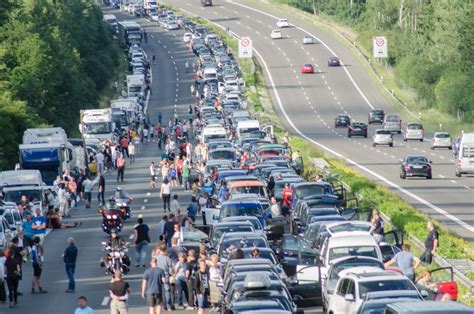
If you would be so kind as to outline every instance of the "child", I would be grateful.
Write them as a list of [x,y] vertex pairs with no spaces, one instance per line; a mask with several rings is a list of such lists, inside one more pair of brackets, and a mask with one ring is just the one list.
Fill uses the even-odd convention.
[[170,169],[170,173],[171,183],[172,186],[177,186],[177,173],[176,168],[173,164]]

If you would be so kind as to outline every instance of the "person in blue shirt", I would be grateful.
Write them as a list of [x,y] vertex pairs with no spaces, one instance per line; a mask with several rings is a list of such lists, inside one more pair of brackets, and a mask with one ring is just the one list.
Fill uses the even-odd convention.
[[88,306],[86,297],[85,296],[81,296],[77,299],[78,305],[78,306],[75,310],[74,314],[93,314],[95,313],[93,309],[92,308]]
[[31,219],[32,223],[32,228],[34,233],[34,237],[38,237],[41,241],[44,239],[46,231],[46,218],[45,216],[41,214],[41,210],[40,208],[36,208],[36,216]]
[[195,196],[192,196],[191,202],[187,208],[188,212],[188,217],[189,217],[195,222],[197,211],[198,213],[198,204]]
[[24,246],[25,247],[29,246],[30,248],[32,245],[32,240],[35,235],[34,232],[32,219],[31,215],[31,211],[25,210],[23,214],[24,221],[23,221],[22,225],[24,234],[23,238]]
[[267,223],[267,225],[272,222],[271,221],[273,217],[272,212],[270,208],[271,207],[267,207],[264,211],[263,214],[263,218],[265,222],[266,225]]
[[65,267],[68,278],[69,279],[68,288],[66,291],[68,293],[74,293],[75,289],[75,283],[74,276],[77,257],[78,253],[78,249],[75,245],[75,241],[72,237],[68,239],[69,246],[66,249],[63,254],[63,260],[65,264]]
[[220,188],[218,197],[220,202],[220,203],[224,203],[227,199],[229,192],[229,188],[228,190],[227,184],[224,180],[222,183],[222,184],[221,188]]

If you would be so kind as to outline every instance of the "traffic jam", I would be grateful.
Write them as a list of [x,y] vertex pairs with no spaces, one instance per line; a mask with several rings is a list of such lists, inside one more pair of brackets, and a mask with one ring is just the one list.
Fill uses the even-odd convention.
[[[358,212],[358,202],[340,182],[319,176],[310,180],[304,179],[304,165],[302,156],[288,145],[288,134],[281,140],[276,138],[271,125],[264,125],[249,112],[245,95],[246,88],[237,60],[222,40],[209,28],[166,9],[160,9],[156,23],[167,30],[184,29],[183,42],[196,55],[196,62],[192,67],[196,72],[191,91],[196,101],[194,109],[199,122],[193,124],[194,145],[201,148],[199,155],[193,154],[193,162],[200,165],[191,170],[188,183],[203,182],[199,193],[200,216],[193,229],[183,231],[183,246],[188,249],[196,249],[205,244],[208,256],[216,254],[223,269],[223,280],[210,287],[210,303],[220,304],[218,311],[225,313],[304,313],[305,309],[322,306],[324,313],[413,313],[412,308],[421,309],[415,313],[447,313],[441,301],[457,299],[457,286],[452,276],[446,276],[446,269],[435,270],[420,277],[408,275],[392,258],[403,249],[403,233],[393,230],[384,232],[383,222],[376,211],[364,215]],[[464,306],[451,302],[450,313],[456,313],[456,305]],[[178,146],[185,140],[177,137]]]

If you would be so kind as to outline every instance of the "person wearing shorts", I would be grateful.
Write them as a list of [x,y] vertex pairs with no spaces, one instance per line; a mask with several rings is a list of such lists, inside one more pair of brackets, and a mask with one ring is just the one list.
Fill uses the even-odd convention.
[[157,259],[154,257],[152,257],[150,263],[151,267],[146,270],[144,274],[142,283],[141,294],[142,298],[145,299],[149,308],[149,314],[160,314],[161,310],[162,303],[163,297],[163,285],[166,281],[165,276],[163,269],[157,267]]

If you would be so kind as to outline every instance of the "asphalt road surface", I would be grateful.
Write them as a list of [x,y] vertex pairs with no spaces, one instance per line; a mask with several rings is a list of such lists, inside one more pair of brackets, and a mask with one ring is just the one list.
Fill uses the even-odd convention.
[[[345,158],[350,166],[377,182],[387,186],[419,209],[446,225],[452,230],[470,241],[474,241],[474,176],[455,177],[451,150],[430,150],[431,134],[425,134],[425,142],[403,142],[402,135],[396,135],[393,149],[385,146],[373,148],[370,136],[378,126],[370,125],[368,138],[348,138],[346,129],[334,127],[334,119],[337,114],[348,114],[354,119],[366,122],[369,110],[373,108],[383,109],[387,114],[396,113],[376,87],[354,55],[331,35],[311,25],[306,24],[291,16],[284,16],[277,11],[243,0],[227,1],[215,0],[212,7],[200,7],[199,1],[182,0],[164,1],[190,14],[208,19],[222,27],[227,28],[239,36],[251,36],[255,54],[260,60],[275,109],[288,129],[306,138],[333,156]],[[417,179],[404,180],[399,178],[400,159],[410,154],[427,156],[433,163],[433,180]],[[272,29],[276,29],[277,18],[288,18],[293,25],[289,28],[282,29],[283,39],[273,40],[269,37]],[[340,57],[344,64],[340,67],[327,67],[327,60],[334,55]],[[305,63],[313,63],[316,74],[300,74],[300,67]],[[317,39],[314,45],[302,45],[303,35],[312,35]]]
[[[31,262],[23,265],[23,279],[20,283],[20,290],[24,295],[19,297],[19,307],[10,310],[7,304],[0,305],[0,313],[68,314],[74,312],[77,297],[83,295],[87,297],[90,306],[94,309],[96,314],[110,313],[110,301],[108,297],[108,287],[111,277],[104,274],[104,269],[99,267],[99,260],[105,254],[101,250],[101,242],[107,239],[100,227],[101,218],[97,212],[98,203],[94,193],[92,208],[87,210],[81,202],[78,210],[72,212],[73,218],[67,221],[81,221],[83,225],[75,229],[55,230],[49,233],[45,240],[45,261],[43,265],[42,284],[43,288],[49,290],[47,294],[30,294],[32,273]],[[165,32],[144,19],[135,19],[146,28],[148,35],[148,44],[143,45],[149,55],[155,54],[157,62],[152,67],[153,80],[151,96],[149,100],[148,112],[153,123],[157,123],[157,113],[162,111],[164,123],[173,115],[175,107],[180,115],[185,115],[191,100],[189,89],[192,79],[192,73],[186,74],[184,64],[186,60],[192,61],[193,56],[181,41],[182,32],[171,33]],[[148,187],[148,166],[150,162],[159,160],[159,152],[155,142],[140,146],[135,165],[127,165],[125,172],[125,181],[119,185],[134,198],[132,205],[133,218],[125,223],[121,236],[127,238],[131,233],[138,215],[143,215],[145,221],[151,228],[152,243],[156,243],[158,222],[164,214],[158,188],[152,191]],[[67,286],[67,278],[61,256],[69,237],[74,237],[79,251],[76,269],[76,292],[72,294],[65,293]],[[129,314],[149,313],[145,301],[140,298],[141,279],[145,268],[133,268],[124,278],[132,287],[129,303]],[[106,198],[111,195],[117,186],[114,174],[106,177]],[[178,187],[177,192],[182,206],[187,206],[191,198],[190,194]],[[106,10],[121,19],[134,19],[115,10]],[[306,313],[322,313],[320,308],[306,309]],[[134,247],[129,250],[129,256],[134,257]],[[189,311],[174,311],[174,313],[194,313]],[[151,251],[153,244],[147,248]]]

